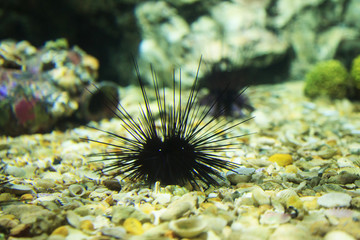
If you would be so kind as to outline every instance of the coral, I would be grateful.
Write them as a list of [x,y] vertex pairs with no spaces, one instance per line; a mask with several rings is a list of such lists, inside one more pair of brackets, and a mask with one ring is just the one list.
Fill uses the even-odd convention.
[[347,91],[348,72],[345,68],[342,63],[337,60],[330,60],[318,63],[307,73],[306,78],[305,87],[304,91],[305,95],[312,98],[320,96],[328,96],[332,98],[342,98],[346,97]]

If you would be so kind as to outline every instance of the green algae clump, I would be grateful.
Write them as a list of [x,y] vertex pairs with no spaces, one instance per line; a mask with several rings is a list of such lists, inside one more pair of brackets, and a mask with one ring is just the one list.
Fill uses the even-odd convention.
[[360,55],[353,59],[350,75],[354,85],[357,90],[360,90]]
[[307,97],[313,98],[321,96],[328,96],[332,98],[342,98],[346,97],[347,93],[347,87],[348,73],[346,69],[340,61],[336,60],[329,60],[327,61],[319,62],[307,73],[304,92]]

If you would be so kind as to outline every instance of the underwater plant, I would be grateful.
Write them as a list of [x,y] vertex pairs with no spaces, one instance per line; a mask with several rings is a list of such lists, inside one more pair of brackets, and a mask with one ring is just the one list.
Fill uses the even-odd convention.
[[[153,67],[151,69],[159,119],[159,124],[153,111],[136,61],[134,64],[145,107],[141,107],[141,114],[139,118],[134,118],[120,103],[114,113],[122,122],[123,126],[132,137],[121,136],[114,132],[99,130],[108,134],[118,142],[109,143],[92,139],[87,140],[107,145],[113,147],[112,151],[91,155],[95,157],[103,157],[94,161],[111,161],[111,163],[105,166],[102,172],[115,171],[114,176],[122,174],[127,178],[133,181],[141,180],[150,185],[158,182],[162,185],[184,185],[189,183],[194,187],[200,187],[214,185],[219,185],[219,180],[224,178],[220,171],[225,170],[232,170],[240,166],[238,164],[228,161],[221,156],[221,152],[234,148],[235,143],[231,140],[245,135],[227,137],[227,134],[235,127],[247,121],[252,118],[232,123],[227,120],[218,121],[216,116],[209,115],[216,104],[215,100],[210,107],[202,107],[196,100],[199,92],[198,75],[201,63],[200,59],[196,76],[187,99],[182,104],[181,75],[181,70],[178,89],[174,72],[172,91],[172,99],[166,99],[165,88],[160,89],[159,82]],[[111,100],[111,105],[118,104]]]
[[305,95],[311,98],[322,96],[328,96],[332,98],[342,98],[346,97],[347,93],[348,79],[348,73],[346,69],[340,61],[336,60],[329,60],[327,61],[319,62],[307,73],[304,91]]
[[351,80],[352,80],[355,87],[357,91],[360,91],[360,55],[353,59],[351,68],[350,72]]

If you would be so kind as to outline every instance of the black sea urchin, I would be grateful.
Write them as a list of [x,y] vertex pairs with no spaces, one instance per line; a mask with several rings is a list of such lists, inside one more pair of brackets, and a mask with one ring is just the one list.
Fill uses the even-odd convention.
[[227,59],[223,59],[218,63],[213,65],[209,73],[200,79],[200,86],[208,89],[209,93],[200,99],[199,103],[202,105],[206,105],[210,106],[214,104],[211,110],[210,114],[214,116],[219,116],[223,115],[233,117],[242,117],[246,116],[245,112],[250,112],[254,110],[246,96],[240,93],[245,91],[252,75],[252,71],[249,67],[245,67],[238,69],[232,69],[228,67],[229,64]]
[[[216,102],[209,107],[202,107],[196,103],[199,89],[198,84],[198,75],[201,61],[187,100],[182,105],[181,92],[181,73],[179,86],[177,90],[174,72],[172,100],[165,99],[165,89],[161,90],[155,73],[152,68],[154,89],[158,110],[155,115],[150,105],[149,99],[137,65],[135,67],[145,106],[141,108],[141,114],[139,118],[132,117],[120,103],[117,110],[114,114],[122,121],[122,125],[131,136],[130,138],[119,135],[113,132],[104,131],[118,141],[118,143],[108,143],[95,140],[91,141],[108,145],[113,147],[112,151],[95,155],[104,157],[99,161],[113,161],[101,171],[116,171],[115,175],[123,174],[127,178],[134,181],[142,180],[149,184],[153,184],[158,181],[163,185],[184,185],[188,183],[198,187],[200,182],[206,185],[219,185],[218,179],[222,179],[221,170],[231,170],[239,166],[237,164],[227,161],[219,154],[235,145],[228,140],[234,139],[226,136],[230,130],[249,119],[234,124],[216,120],[216,116],[208,116]],[[156,122],[156,114],[159,114],[160,121]],[[175,91],[179,91],[178,96]]]

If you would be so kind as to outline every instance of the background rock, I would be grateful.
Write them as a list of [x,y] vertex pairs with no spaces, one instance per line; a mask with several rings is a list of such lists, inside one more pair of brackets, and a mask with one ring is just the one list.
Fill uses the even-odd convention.
[[302,79],[307,70],[317,61],[335,58],[341,60],[348,68],[351,60],[360,51],[359,30],[359,16],[360,2],[356,0],[295,0],[290,2],[286,0],[240,0],[224,2],[219,0],[203,1],[194,0],[178,1],[149,1],[133,0],[121,1],[109,0],[103,1],[89,0],[82,4],[68,0],[60,2],[44,2],[1,1],[0,6],[2,13],[0,17],[0,39],[11,38],[19,40],[25,39],[39,47],[47,40],[62,37],[68,39],[71,45],[76,44],[100,60],[100,79],[111,80],[126,85],[135,79],[131,58],[132,54],[139,59],[140,68],[149,76],[149,63],[154,64],[159,76],[172,80],[171,69],[182,67],[182,79],[189,85],[195,74],[200,56],[203,55],[204,64],[199,75],[206,75],[215,66],[219,65],[223,59],[228,60],[224,70],[236,70],[246,68],[252,68],[251,83],[284,81],[288,78]]

